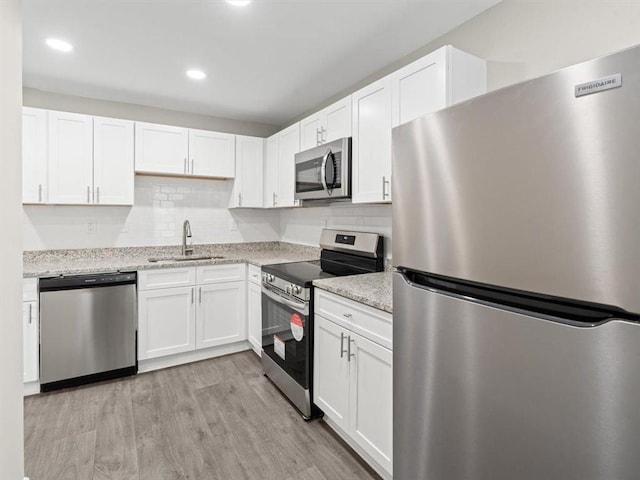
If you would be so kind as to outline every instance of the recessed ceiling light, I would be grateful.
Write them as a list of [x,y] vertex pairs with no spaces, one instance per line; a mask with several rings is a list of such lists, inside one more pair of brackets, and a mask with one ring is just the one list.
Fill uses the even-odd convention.
[[186,71],[186,75],[190,78],[196,80],[201,80],[206,78],[206,74],[203,72],[199,70],[193,69]]
[[74,47],[69,43],[65,41],[58,39],[52,38],[46,39],[46,44],[51,48],[63,52],[71,52]]
[[228,3],[234,6],[242,7],[247,5],[252,1],[250,0],[226,0],[227,2]]

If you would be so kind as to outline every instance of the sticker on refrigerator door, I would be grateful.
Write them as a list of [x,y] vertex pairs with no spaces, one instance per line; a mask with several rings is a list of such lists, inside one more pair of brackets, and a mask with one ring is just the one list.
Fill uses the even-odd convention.
[[296,313],[292,313],[290,319],[290,328],[294,338],[298,342],[302,340],[304,336],[304,325],[302,317]]
[[274,352],[280,357],[284,360],[285,360],[285,342],[276,335],[274,335]]

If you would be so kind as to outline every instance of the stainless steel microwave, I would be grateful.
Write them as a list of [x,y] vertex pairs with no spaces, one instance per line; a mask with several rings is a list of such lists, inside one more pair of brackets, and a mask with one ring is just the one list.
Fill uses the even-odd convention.
[[349,199],[351,195],[351,137],[345,137],[313,148],[299,153],[295,155],[295,199],[306,200],[324,200],[328,201]]

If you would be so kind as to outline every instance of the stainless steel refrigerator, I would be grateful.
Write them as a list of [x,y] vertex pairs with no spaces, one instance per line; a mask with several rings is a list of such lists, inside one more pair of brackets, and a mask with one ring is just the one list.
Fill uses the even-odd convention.
[[640,48],[636,47],[488,94],[397,127],[393,133],[393,202],[394,322],[394,478],[401,480],[513,479],[522,480],[632,479],[640,476]]

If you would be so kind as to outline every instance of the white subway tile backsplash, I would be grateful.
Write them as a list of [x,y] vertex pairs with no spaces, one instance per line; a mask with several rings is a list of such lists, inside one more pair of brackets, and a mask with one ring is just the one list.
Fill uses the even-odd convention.
[[[69,248],[90,248],[180,244],[184,219],[189,219],[192,227],[192,243],[218,243],[256,241],[283,241],[317,246],[322,227],[382,233],[385,237],[387,257],[391,257],[391,205],[354,205],[343,203],[327,206],[278,210],[231,210],[227,208],[234,182],[183,178],[172,179],[140,175],[135,181],[135,205],[131,207],[103,206],[69,206],[27,205],[23,207],[23,242],[25,250]],[[96,231],[91,233],[87,225],[95,221]],[[230,230],[232,218],[237,225],[237,230]]]
[[[171,179],[146,176],[138,176],[135,181],[135,205],[131,207],[101,206],[69,206],[27,205],[23,206],[23,244],[25,250],[34,250],[68,248],[90,248],[180,244],[183,221],[189,219],[192,227],[193,243],[219,243],[253,241],[276,241],[280,239],[280,217],[278,211],[244,211],[233,214],[238,226],[237,231],[230,231],[229,219],[231,215],[227,207],[233,182],[180,178]],[[88,226],[89,221],[96,222],[96,233],[90,233]]]
[[354,205],[346,203],[342,203],[323,207],[305,208],[285,210],[281,211],[281,240],[287,242],[317,245],[321,230],[325,225],[329,228],[359,231],[369,231],[382,234],[385,238],[385,249],[387,258],[391,258],[391,228],[392,224],[391,215],[392,209],[391,205]]

